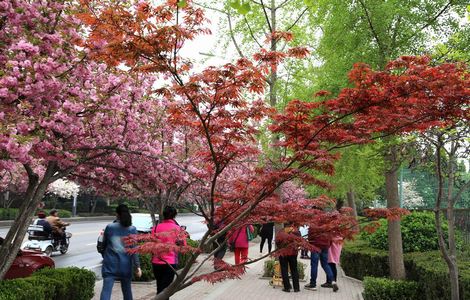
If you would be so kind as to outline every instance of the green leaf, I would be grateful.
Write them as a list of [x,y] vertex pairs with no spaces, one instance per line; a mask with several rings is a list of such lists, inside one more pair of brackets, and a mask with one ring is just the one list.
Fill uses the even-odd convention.
[[185,8],[187,5],[187,1],[185,0],[179,0],[177,4],[178,7],[181,8]]
[[238,10],[239,13],[243,15],[247,14],[251,9],[251,7],[249,3],[250,2],[246,2],[242,4]]
[[236,10],[239,10],[241,6],[240,3],[240,1],[236,0],[232,1],[231,0],[230,5],[231,7]]

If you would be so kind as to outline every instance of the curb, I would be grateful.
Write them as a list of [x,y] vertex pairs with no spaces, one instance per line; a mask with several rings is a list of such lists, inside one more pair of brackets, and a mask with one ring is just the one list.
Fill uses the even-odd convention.
[[[65,218],[61,218],[61,220],[66,221],[78,222],[95,221],[111,221],[115,220],[116,216],[96,216],[94,217],[77,217]],[[4,220],[0,221],[0,227],[9,227],[13,224],[14,220]],[[190,213],[180,213],[179,216],[191,216],[196,214]]]
[[[115,219],[115,216],[98,216],[96,217],[79,217],[65,218],[61,218],[61,220],[66,221],[78,222],[95,221],[111,221]],[[9,227],[13,224],[14,220],[3,220],[5,221],[0,221],[0,227]]]

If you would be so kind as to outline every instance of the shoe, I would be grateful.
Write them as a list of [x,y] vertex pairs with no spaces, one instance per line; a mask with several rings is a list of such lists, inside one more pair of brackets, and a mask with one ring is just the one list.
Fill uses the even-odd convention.
[[334,292],[336,292],[340,289],[339,288],[336,282],[334,282],[332,283],[333,291]]
[[287,289],[283,288],[282,291],[285,292],[289,293],[290,291],[290,289]]
[[300,290],[298,289],[294,289],[294,292],[300,292]]
[[308,284],[304,286],[305,289],[310,290],[316,291],[317,289],[316,285],[312,284]]
[[321,283],[321,287],[326,288],[333,288],[333,287],[332,283],[327,283],[329,282],[322,284]]

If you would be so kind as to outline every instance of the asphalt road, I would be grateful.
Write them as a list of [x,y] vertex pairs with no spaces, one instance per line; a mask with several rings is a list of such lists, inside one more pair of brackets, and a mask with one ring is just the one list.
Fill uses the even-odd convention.
[[[96,242],[100,231],[105,228],[109,221],[94,221],[90,222],[80,222],[72,223],[67,229],[67,231],[71,232],[73,235],[70,241],[69,251],[63,255],[58,252],[54,252],[52,256],[57,268],[73,266],[82,267],[92,270],[98,273],[100,268],[102,259],[100,254],[96,250]],[[202,222],[203,218],[193,215],[184,215],[176,218],[177,222],[181,225],[187,226],[187,230],[193,240],[201,239],[207,228]],[[4,237],[7,234],[8,228],[0,228],[0,236]]]

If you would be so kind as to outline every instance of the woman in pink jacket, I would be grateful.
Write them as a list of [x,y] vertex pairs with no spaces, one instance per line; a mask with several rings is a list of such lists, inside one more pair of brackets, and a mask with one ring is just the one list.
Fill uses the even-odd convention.
[[234,231],[230,236],[229,240],[230,244],[234,246],[235,262],[236,265],[246,262],[248,258],[248,254],[249,242],[247,232],[248,229],[252,234],[254,231],[254,227],[251,225],[245,225]]
[[343,243],[343,239],[341,236],[337,236],[332,239],[332,244],[331,244],[329,249],[328,250],[328,263],[333,273],[334,281],[337,281],[337,265],[340,261],[340,257],[342,249]]
[[[186,246],[186,239],[181,237],[184,236],[184,232],[175,219],[177,212],[175,208],[170,206],[166,206],[163,211],[163,220],[153,227],[152,232],[162,243],[169,244],[174,244],[181,243]],[[161,293],[164,289],[170,285],[174,279],[176,269],[178,262],[178,253],[175,251],[170,251],[168,252],[164,252],[158,255],[154,255],[152,259],[153,271],[156,280],[157,290],[157,294]]]

